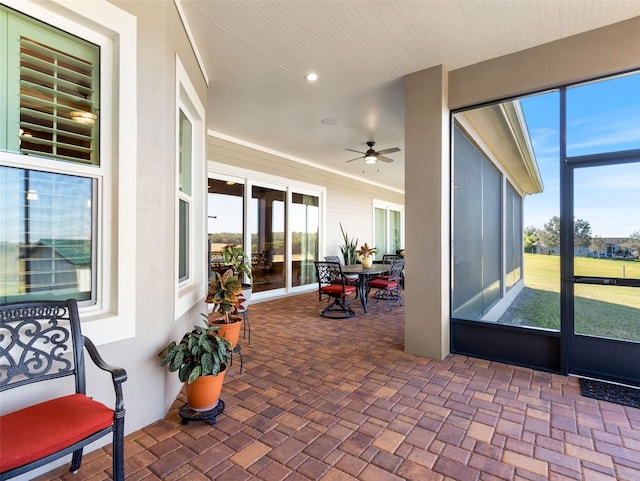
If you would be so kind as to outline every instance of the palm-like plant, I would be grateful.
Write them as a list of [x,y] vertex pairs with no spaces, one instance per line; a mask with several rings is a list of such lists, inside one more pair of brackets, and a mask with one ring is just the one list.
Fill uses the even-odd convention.
[[344,260],[345,264],[346,265],[356,264],[356,251],[357,247],[358,239],[350,238],[348,236],[344,230],[342,225],[343,224],[339,223],[340,227],[343,237],[344,243],[340,247]]

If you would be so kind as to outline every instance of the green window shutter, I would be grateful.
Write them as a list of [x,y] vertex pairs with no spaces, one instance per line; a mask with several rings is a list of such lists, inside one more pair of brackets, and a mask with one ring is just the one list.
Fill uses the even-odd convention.
[[99,166],[99,48],[56,29],[10,11],[8,16],[7,67],[7,149],[27,154]]
[[7,118],[5,113],[7,112],[7,74],[2,72],[7,70],[7,49],[2,47],[7,45],[7,35],[8,25],[7,27],[8,15],[6,9],[0,8],[0,150],[7,150]]

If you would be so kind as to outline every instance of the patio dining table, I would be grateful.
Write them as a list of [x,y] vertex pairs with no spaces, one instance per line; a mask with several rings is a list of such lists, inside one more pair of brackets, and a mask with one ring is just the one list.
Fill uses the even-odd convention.
[[346,275],[359,275],[359,294],[364,312],[367,313],[367,287],[368,281],[371,277],[383,274],[389,272],[391,268],[391,264],[373,264],[372,267],[368,268],[363,267],[362,264],[353,264],[342,266],[342,272]]

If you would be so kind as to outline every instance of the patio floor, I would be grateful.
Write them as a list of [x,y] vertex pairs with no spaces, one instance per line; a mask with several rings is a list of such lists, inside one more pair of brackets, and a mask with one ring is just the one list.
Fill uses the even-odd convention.
[[[330,320],[318,316],[322,306],[314,293],[251,305],[251,343],[243,342],[244,370],[240,375],[238,358],[226,378],[222,397],[227,407],[214,427],[200,421],[181,426],[178,411],[184,400],[181,394],[165,419],[127,436],[125,449],[127,481],[144,480],[302,480],[425,481],[438,480],[481,481],[506,480],[640,480],[640,410],[582,397],[577,379],[456,355],[439,362],[403,353],[403,308],[395,307],[390,313],[385,303],[370,302],[369,314],[364,315],[358,301],[352,304],[359,315],[349,320]],[[78,475],[69,474],[65,465],[37,480],[110,480],[112,466],[108,447],[87,454]]]

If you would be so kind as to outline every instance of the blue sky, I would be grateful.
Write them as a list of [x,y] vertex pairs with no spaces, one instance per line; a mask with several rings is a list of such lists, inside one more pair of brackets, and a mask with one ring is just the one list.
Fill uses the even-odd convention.
[[[572,156],[600,153],[640,148],[640,73],[570,88],[567,94],[567,155]],[[604,237],[626,237],[633,232],[640,231],[640,163],[581,169],[575,170],[575,216],[588,221],[592,228],[592,234]],[[524,225],[542,228],[551,217],[559,214],[559,92],[551,92],[526,98],[521,101],[544,186],[544,193],[525,197],[524,205]]]

